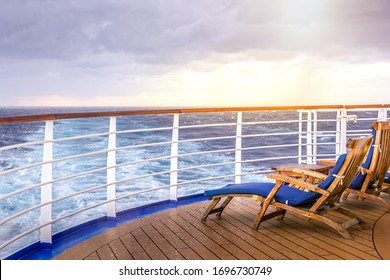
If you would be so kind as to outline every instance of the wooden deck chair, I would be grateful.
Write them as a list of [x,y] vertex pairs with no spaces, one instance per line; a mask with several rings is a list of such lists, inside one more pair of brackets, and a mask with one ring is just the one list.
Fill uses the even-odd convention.
[[380,195],[383,193],[389,194],[390,185],[384,182],[390,165],[390,121],[383,121],[381,122],[375,122],[372,124],[373,134],[373,143],[369,151],[366,159],[359,172],[349,187],[345,191],[342,198],[347,198],[350,193],[355,194],[359,197],[360,200],[369,199],[374,201],[384,206],[390,211],[390,204],[383,199]]
[[[205,190],[204,195],[213,201],[206,210],[201,221],[205,221],[209,215],[215,213],[220,216],[225,208],[234,197],[246,196],[252,197],[256,200],[261,202],[261,207],[252,225],[253,229],[258,229],[260,223],[271,218],[276,217],[280,220],[282,220],[287,210],[294,214],[300,215],[308,219],[314,219],[323,222],[336,230],[339,234],[348,239],[353,239],[347,229],[352,226],[358,224],[366,229],[371,228],[363,220],[353,213],[342,207],[338,202],[344,190],[349,186],[359,169],[366,156],[372,141],[372,136],[368,136],[362,138],[354,139],[350,139],[347,144],[349,151],[347,154],[340,156],[330,175],[318,174],[312,171],[307,173],[311,176],[319,175],[317,177],[324,180],[316,185],[310,183],[303,180],[279,174],[269,174],[268,177],[275,180],[276,183],[263,182],[253,183],[231,184],[221,188],[212,190]],[[323,215],[330,210],[338,211],[349,217],[348,221],[341,224]],[[274,206],[276,211],[266,214],[269,206]],[[222,197],[226,197],[223,203],[218,207],[220,201]],[[302,173],[307,172],[302,169]]]

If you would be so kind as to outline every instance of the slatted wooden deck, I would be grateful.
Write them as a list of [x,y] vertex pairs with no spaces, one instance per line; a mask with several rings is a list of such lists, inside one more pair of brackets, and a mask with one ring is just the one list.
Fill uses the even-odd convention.
[[[158,260],[171,259],[188,259],[192,260],[203,259],[221,259],[225,260],[236,259],[272,259],[281,260],[285,259],[302,260],[331,259],[335,260],[342,259],[355,260],[353,259],[376,260],[384,258],[379,253],[389,251],[389,246],[386,242],[389,238],[390,226],[388,218],[381,222],[381,230],[376,230],[374,226],[381,217],[389,216],[384,208],[372,202],[366,200],[362,202],[351,196],[342,203],[354,211],[359,213],[369,224],[373,225],[374,230],[362,230],[358,225],[350,229],[354,240],[347,240],[338,235],[335,231],[320,223],[306,221],[300,217],[287,214],[283,221],[271,220],[262,223],[257,231],[250,227],[259,205],[247,198],[237,198],[233,200],[220,218],[213,215],[205,222],[200,221],[202,214],[209,202],[207,201],[168,210],[130,222],[109,230],[85,241],[71,248],[59,255],[54,259],[87,259],[91,260],[106,259],[121,259],[134,260],[154,259]],[[340,218],[337,213],[333,213],[335,220]]]

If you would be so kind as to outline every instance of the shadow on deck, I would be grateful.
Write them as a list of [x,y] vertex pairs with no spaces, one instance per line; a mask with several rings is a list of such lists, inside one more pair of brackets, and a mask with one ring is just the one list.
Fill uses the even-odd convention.
[[[160,212],[122,225],[104,232],[77,245],[58,255],[55,259],[69,260],[73,259],[82,260],[114,259],[141,260],[147,259],[162,260],[187,259],[191,260],[206,259],[221,259],[225,260],[236,259],[248,260],[253,259],[298,260],[345,259],[352,260],[356,259],[371,260],[390,259],[390,247],[387,242],[390,235],[390,212],[386,212],[385,208],[367,200],[361,202],[351,195],[348,199],[342,201],[343,205],[360,215],[368,223],[373,226],[373,230],[363,230],[357,225],[349,230],[355,240],[347,240],[338,235],[334,230],[320,223],[313,221],[308,222],[301,218],[287,213],[282,222],[274,219],[262,223],[257,231],[251,228],[252,221],[258,209],[258,204],[247,198],[235,198],[223,213],[221,219],[212,214],[205,223],[200,221],[202,215],[209,202],[205,201]],[[334,218],[338,219],[338,213],[332,213]]]

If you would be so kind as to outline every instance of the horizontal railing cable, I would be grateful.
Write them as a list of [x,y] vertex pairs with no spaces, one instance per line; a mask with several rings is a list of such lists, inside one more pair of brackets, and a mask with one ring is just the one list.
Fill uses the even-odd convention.
[[[7,218],[2,221],[0,221],[0,225],[5,223],[13,219],[26,213],[46,205],[53,203],[76,196],[85,193],[93,191],[100,189],[105,188],[110,185],[119,184],[159,175],[168,174],[172,172],[182,171],[186,171],[194,169],[200,169],[202,168],[219,166],[230,165],[237,163],[235,160],[230,162],[225,162],[210,164],[199,165],[181,168],[177,170],[172,170],[152,173],[121,180],[91,188],[87,189],[65,196],[58,198],[46,203],[37,205],[23,211],[15,214]],[[43,183],[27,188],[23,190],[12,193],[12,195],[7,195],[0,198],[4,199],[17,194],[23,191],[31,190],[32,188],[36,188],[49,183],[53,183],[64,180],[69,179],[77,176],[70,176],[48,182]],[[249,160],[239,161],[242,163],[247,163],[251,162],[272,160],[279,159],[286,159],[297,158],[295,157],[278,157],[276,158],[266,158],[259,160]],[[96,172],[96,170],[92,170],[93,171],[84,172],[77,175],[83,174],[82,175],[90,174]],[[130,163],[116,165],[115,167],[124,166]],[[105,168],[96,169],[102,171],[110,168],[105,167]]]

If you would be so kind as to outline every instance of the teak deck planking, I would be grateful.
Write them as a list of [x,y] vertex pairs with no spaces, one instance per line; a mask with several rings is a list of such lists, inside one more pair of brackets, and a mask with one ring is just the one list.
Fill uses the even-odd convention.
[[[329,227],[319,222],[313,221],[308,222],[301,218],[287,213],[282,221],[272,219],[265,222],[256,231],[251,228],[252,221],[259,208],[258,203],[246,198],[235,198],[219,219],[214,214],[205,222],[200,221],[203,212],[208,205],[207,201],[171,209],[133,221],[109,230],[87,240],[71,248],[59,255],[54,259],[114,260],[119,259],[136,260],[163,259],[175,260],[186,259],[195,260],[200,259],[215,260],[222,259],[226,260],[235,259],[247,260],[254,259],[267,259],[282,260],[286,259],[301,260],[330,260],[347,259],[380,260],[381,256],[377,250],[373,240],[373,230],[363,230],[358,225],[350,229],[354,240],[346,240]],[[344,205],[361,215],[372,227],[380,217],[386,213],[386,209],[371,201],[366,200],[362,202],[352,195],[348,199],[341,201]],[[334,219],[339,219],[338,214],[332,213]],[[390,195],[384,198],[390,201]]]

